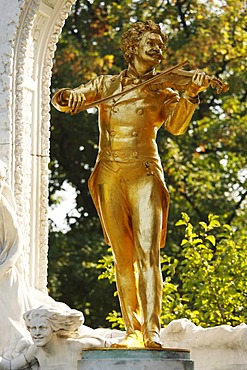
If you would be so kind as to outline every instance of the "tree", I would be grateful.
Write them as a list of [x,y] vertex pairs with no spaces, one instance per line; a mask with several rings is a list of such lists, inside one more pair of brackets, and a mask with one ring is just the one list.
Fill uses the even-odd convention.
[[[212,0],[208,2],[182,0],[170,1],[143,1],[133,2],[126,0],[112,1],[114,2],[77,0],[67,21],[60,39],[54,61],[52,85],[52,93],[62,86],[76,86],[99,74],[116,74],[125,67],[120,48],[120,34],[132,22],[152,19],[160,24],[169,37],[167,56],[163,68],[189,58],[191,68],[200,68],[228,80],[230,87],[229,93],[217,95],[215,90],[209,89],[200,95],[201,102],[187,133],[180,137],[174,137],[161,128],[158,140],[167,183],[171,196],[171,202],[166,249],[166,254],[171,258],[176,258],[180,253],[181,231],[174,227],[182,212],[188,213],[194,223],[207,222],[208,214],[218,214],[225,223],[230,224],[236,229],[236,235],[242,238],[245,234],[246,179],[247,175],[245,134],[247,126],[246,111],[246,19],[243,2],[227,0],[225,3]],[[51,123],[50,202],[56,201],[56,192],[66,180],[76,189],[78,217],[67,217],[70,232],[64,234],[55,230],[51,224],[49,262],[49,288],[52,295],[87,313],[86,324],[94,326],[105,325],[104,319],[111,309],[119,310],[117,300],[113,298],[114,286],[106,284],[106,280],[96,281],[100,272],[94,268],[97,260],[103,257],[107,250],[97,215],[87,188],[87,182],[93,168],[98,147],[97,112],[93,109],[75,116],[68,116],[53,110]],[[71,285],[64,290],[65,283],[69,281]]]

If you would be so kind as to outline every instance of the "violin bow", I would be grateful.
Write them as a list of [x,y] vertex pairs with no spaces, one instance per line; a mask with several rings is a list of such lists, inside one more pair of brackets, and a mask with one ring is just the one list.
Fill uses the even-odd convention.
[[128,89],[112,95],[102,98],[84,106],[83,109],[84,110],[94,107],[102,103],[112,99],[120,97],[136,89],[144,86],[154,82],[161,79],[161,77],[170,73],[188,64],[190,62],[186,60],[174,66],[168,68],[156,75],[147,80],[144,81]]

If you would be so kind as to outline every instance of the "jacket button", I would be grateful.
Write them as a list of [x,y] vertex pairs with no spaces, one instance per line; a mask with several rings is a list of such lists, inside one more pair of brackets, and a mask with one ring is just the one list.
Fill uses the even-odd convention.
[[144,111],[143,109],[138,109],[137,112],[138,115],[143,115]]

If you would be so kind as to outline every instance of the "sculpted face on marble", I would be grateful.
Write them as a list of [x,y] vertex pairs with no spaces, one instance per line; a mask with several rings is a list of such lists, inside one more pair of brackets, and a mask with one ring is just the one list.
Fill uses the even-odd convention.
[[41,316],[37,316],[32,320],[30,329],[29,329],[33,341],[36,346],[39,347],[47,346],[52,339],[55,334],[55,332],[53,331],[51,326],[46,318]]
[[59,309],[58,304],[55,306],[41,306],[36,309],[32,309],[24,314],[24,318],[27,328],[31,335],[33,342],[29,347],[26,352],[22,354],[10,361],[0,357],[0,370],[12,370],[25,369],[27,365],[31,367],[38,363],[41,370],[77,370],[77,363],[81,358],[82,350],[86,348],[100,348],[109,346],[109,342],[99,335],[93,334],[93,330],[89,333],[87,332],[83,334],[83,329],[82,325],[84,318],[81,312],[67,308],[62,303]]
[[[162,294],[162,277],[160,265],[160,248],[164,246],[169,205],[169,196],[165,181],[156,141],[157,132],[162,126],[172,134],[179,135],[184,133],[199,102],[198,94],[209,86],[208,78],[204,72],[197,71],[192,74],[189,82],[180,95],[176,88],[176,77],[172,78],[169,84],[151,83],[152,79],[156,74],[155,68],[162,60],[168,37],[161,31],[160,26],[150,21],[134,23],[122,36],[122,49],[129,67],[116,76],[99,76],[90,81],[75,88],[64,88],[55,93],[52,100],[53,105],[61,112],[75,114],[85,110],[89,106],[96,105],[99,110],[99,126],[100,132],[99,151],[95,167],[89,181],[89,189],[99,215],[106,241],[112,248],[115,261],[117,289],[126,330],[126,336],[121,343],[116,344],[117,347],[139,347],[160,348],[160,321]],[[150,85],[141,85],[150,80]]]

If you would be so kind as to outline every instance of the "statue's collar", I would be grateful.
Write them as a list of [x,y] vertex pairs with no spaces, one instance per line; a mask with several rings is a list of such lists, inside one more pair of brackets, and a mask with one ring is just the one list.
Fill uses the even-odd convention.
[[123,86],[125,86],[131,84],[138,84],[149,79],[155,75],[156,74],[154,68],[146,73],[140,76],[137,73],[135,69],[131,66],[129,66],[128,69],[125,70],[121,72],[120,76],[120,80]]
[[126,71],[126,77],[132,78],[136,78],[142,80],[146,80],[152,77],[156,74],[155,72],[155,68],[153,68],[149,71],[142,75],[141,76],[139,75],[138,74],[133,66],[129,65],[127,70]]

